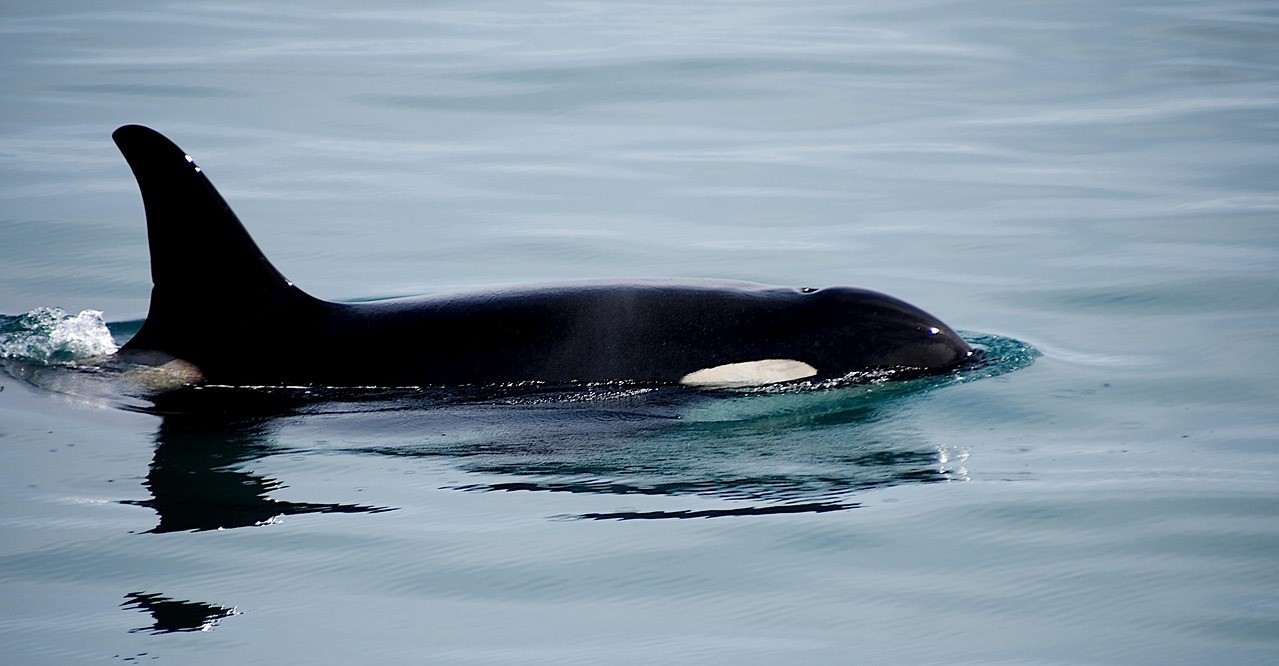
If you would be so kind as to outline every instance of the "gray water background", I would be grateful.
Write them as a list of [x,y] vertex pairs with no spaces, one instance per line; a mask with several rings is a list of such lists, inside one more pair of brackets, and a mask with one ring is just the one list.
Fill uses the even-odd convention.
[[[1026,341],[1044,355],[1017,372],[884,398],[864,392],[750,396],[687,404],[631,395],[552,406],[498,404],[370,412],[355,408],[234,425],[162,419],[0,375],[0,661],[7,663],[1004,663],[1274,663],[1279,661],[1279,333],[1279,8],[1268,2],[1012,2],[394,3],[5,3],[0,19],[0,313],[13,316],[44,306],[101,310],[112,323],[141,319],[150,289],[140,197],[108,134],[121,123],[142,122],[167,134],[196,158],[274,263],[299,286],[324,298],[363,299],[575,278],[680,276],[877,288],[924,307],[958,329]],[[842,510],[751,514],[742,508],[842,506]],[[397,350],[334,350],[392,363]]]

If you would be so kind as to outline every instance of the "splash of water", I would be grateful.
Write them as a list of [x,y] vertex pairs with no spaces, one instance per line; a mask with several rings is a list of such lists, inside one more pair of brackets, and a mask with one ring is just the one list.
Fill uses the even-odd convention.
[[40,307],[18,316],[0,315],[0,359],[8,359],[43,365],[65,364],[113,353],[118,349],[100,311],[86,310],[71,315],[59,308]]

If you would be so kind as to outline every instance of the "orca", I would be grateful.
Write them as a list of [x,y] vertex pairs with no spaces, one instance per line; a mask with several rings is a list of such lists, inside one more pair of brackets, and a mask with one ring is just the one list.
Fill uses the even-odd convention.
[[304,293],[271,265],[219,193],[189,155],[157,131],[138,125],[125,125],[112,135],[137,179],[145,209],[153,287],[146,321],[117,354],[126,363],[169,371],[185,385],[357,387],[440,387],[520,384],[563,385],[612,382],[703,387],[757,386],[783,382],[830,380],[877,372],[897,377],[947,373],[974,358],[975,351],[951,327],[916,307],[881,293],[857,288],[790,288],[742,282],[672,280],[594,281],[356,303],[330,302]]

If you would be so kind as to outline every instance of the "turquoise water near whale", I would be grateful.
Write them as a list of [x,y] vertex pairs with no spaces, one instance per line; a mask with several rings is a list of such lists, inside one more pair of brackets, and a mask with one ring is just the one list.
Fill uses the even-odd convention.
[[[1277,663],[1279,655],[1279,177],[1279,10],[1261,2],[972,2],[406,3],[7,3],[0,14],[0,406],[0,662],[19,664],[156,662],[189,663]],[[825,389],[706,394],[602,387],[550,394],[389,396],[296,402],[291,395],[260,396],[288,408],[236,416],[153,408],[117,377],[59,366],[126,340],[146,312],[150,286],[142,208],[131,174],[108,135],[130,121],[161,130],[195,157],[278,268],[311,294],[346,301],[580,278],[676,277],[876,288],[920,306],[995,352],[994,370],[970,376]],[[402,349],[333,349],[388,364]]]

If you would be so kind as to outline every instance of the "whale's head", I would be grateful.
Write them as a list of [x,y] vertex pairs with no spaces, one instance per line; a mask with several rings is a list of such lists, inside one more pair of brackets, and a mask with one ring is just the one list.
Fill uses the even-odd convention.
[[815,291],[812,296],[821,298],[824,307],[835,310],[839,315],[833,317],[839,330],[838,343],[862,367],[936,372],[960,366],[976,358],[978,353],[956,332],[936,317],[913,305],[881,293],[862,289],[837,287]]

